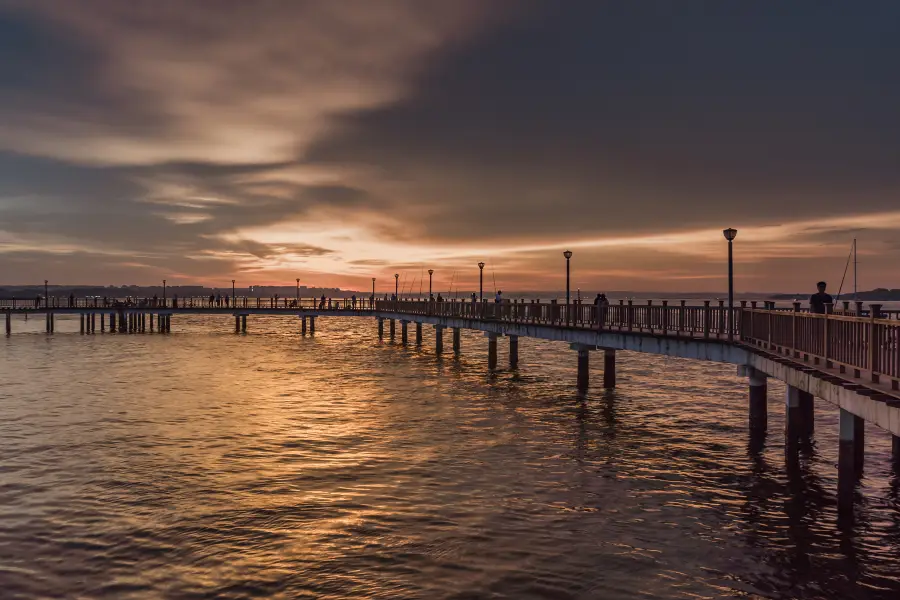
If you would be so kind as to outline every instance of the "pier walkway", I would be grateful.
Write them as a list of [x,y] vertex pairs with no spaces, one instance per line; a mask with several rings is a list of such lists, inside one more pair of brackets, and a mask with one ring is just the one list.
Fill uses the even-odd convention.
[[576,303],[570,305],[519,300],[499,303],[480,302],[400,300],[340,300],[236,298],[229,306],[216,305],[206,297],[131,304],[118,302],[112,305],[93,298],[47,306],[35,301],[0,300],[0,312],[5,313],[6,335],[11,335],[13,315],[44,314],[47,333],[53,333],[55,314],[79,314],[82,334],[100,332],[137,333],[149,331],[170,332],[173,314],[212,314],[234,317],[235,333],[246,333],[249,315],[279,315],[299,318],[299,334],[314,334],[318,317],[367,317],[377,320],[379,337],[385,336],[384,325],[388,321],[390,339],[396,339],[396,322],[400,323],[400,344],[409,344],[409,323],[415,327],[415,344],[422,345],[422,327],[427,324],[435,329],[435,353],[444,353],[444,330],[452,331],[452,351],[459,354],[461,329],[482,331],[487,339],[488,368],[496,369],[498,339],[508,338],[509,367],[517,368],[520,336],[565,342],[577,353],[577,389],[582,393],[589,387],[589,367],[591,352],[603,351],[603,388],[615,388],[616,352],[622,350],[734,364],[749,383],[748,406],[750,433],[764,436],[767,428],[767,380],[774,377],[788,384],[785,399],[787,448],[793,452],[813,434],[815,396],[840,408],[839,499],[849,504],[862,469],[865,426],[868,422],[892,433],[894,462],[900,469],[900,319],[883,312],[879,304],[844,303],[829,314],[809,314],[797,303],[777,309],[773,303],[743,303],[731,310],[721,302],[690,306],[685,302],[621,302],[605,307]]

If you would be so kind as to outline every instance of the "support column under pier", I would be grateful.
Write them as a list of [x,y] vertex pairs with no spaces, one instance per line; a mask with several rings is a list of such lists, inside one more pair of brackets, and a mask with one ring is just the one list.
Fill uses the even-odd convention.
[[571,344],[570,348],[577,351],[577,389],[579,393],[583,393],[587,391],[589,384],[589,374],[590,352],[594,347],[581,344]]
[[441,325],[434,325],[435,333],[435,353],[439,355],[443,353],[443,331],[444,327]]
[[241,332],[245,334],[247,333],[247,315],[241,315]]
[[814,420],[815,416],[814,405],[814,397],[811,393],[800,390],[798,395],[801,424],[802,431],[800,432],[805,436],[811,436],[814,432]]
[[422,346],[422,323],[417,321],[415,331],[415,340],[416,346]]
[[82,313],[78,316],[80,316],[80,334],[83,335],[85,334],[85,315],[86,314]]
[[404,346],[408,344],[408,321],[401,320],[401,342]]
[[803,436],[804,428],[800,406],[800,394],[801,390],[787,384],[785,394],[785,429],[786,443],[790,446],[799,442]]
[[90,316],[90,333],[93,334],[95,333],[96,323],[96,313],[91,313]]
[[112,334],[116,332],[116,316],[114,313],[110,313],[109,318],[109,322],[110,326],[109,330]]
[[509,364],[511,369],[517,369],[519,357],[518,352],[518,345],[519,341],[517,335],[509,335]]
[[309,320],[309,329],[310,335],[316,334],[315,333],[315,323],[316,317],[310,315]]
[[149,328],[150,332],[154,332],[154,314],[150,312],[149,317]]
[[488,338],[488,366],[490,370],[495,370],[497,366],[497,340],[498,334],[490,332],[484,333]]
[[306,335],[307,333],[307,317],[303,316],[300,317],[301,321],[301,335]]
[[378,326],[378,336],[379,340],[383,339],[384,335],[384,318],[380,317],[377,318]]
[[749,428],[751,432],[765,432],[767,429],[767,375],[751,367],[749,371]]
[[11,313],[7,312],[5,316],[5,325],[6,335],[11,335]]
[[461,351],[461,329],[454,326],[452,336],[452,342],[453,350],[455,354],[459,354]]
[[235,315],[235,329],[234,331],[237,335],[240,331],[240,321],[241,319],[239,315]]
[[395,337],[395,320],[393,319],[389,319],[389,335],[392,341]]
[[895,471],[900,471],[900,436],[892,435],[892,460],[893,466]]
[[604,364],[603,387],[606,389],[612,389],[616,387],[616,349],[606,348],[604,350]]
[[863,470],[864,458],[865,423],[863,419],[843,409],[840,408],[838,478],[838,495],[839,509],[844,510],[852,508],[855,486]]
[[[100,315],[101,333],[106,331],[105,330],[105,315],[104,313],[100,313]],[[152,314],[151,316],[151,331],[152,329]]]

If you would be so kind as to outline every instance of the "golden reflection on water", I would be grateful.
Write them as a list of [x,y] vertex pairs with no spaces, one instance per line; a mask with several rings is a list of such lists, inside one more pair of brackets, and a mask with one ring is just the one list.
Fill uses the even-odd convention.
[[295,319],[251,318],[249,335],[233,335],[228,319],[178,317],[171,335],[77,335],[75,324],[60,320],[55,337],[40,334],[41,322],[15,323],[16,334],[2,342],[0,452],[0,577],[23,598],[65,594],[95,597],[232,597],[431,598],[454,597],[710,597],[746,594],[774,597],[890,597],[900,589],[893,560],[900,548],[897,483],[887,463],[888,438],[870,429],[860,505],[852,525],[839,525],[835,509],[836,421],[834,411],[819,402],[815,445],[795,463],[786,463],[780,437],[782,388],[770,386],[770,435],[760,444],[747,439],[745,386],[729,366],[622,353],[617,390],[594,390],[582,401],[573,393],[575,357],[565,346],[522,339],[520,369],[487,374],[484,337],[464,334],[462,358],[434,356],[431,329],[420,349],[378,342],[371,321],[321,319],[316,337],[300,338]]

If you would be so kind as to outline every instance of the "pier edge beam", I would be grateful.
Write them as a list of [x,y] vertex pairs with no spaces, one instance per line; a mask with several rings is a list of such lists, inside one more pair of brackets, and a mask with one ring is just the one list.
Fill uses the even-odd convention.
[[439,355],[443,353],[443,333],[444,325],[434,325],[435,333],[435,353]]
[[571,349],[577,351],[577,379],[576,386],[579,393],[585,393],[589,386],[590,351],[596,347],[582,344],[570,344]]
[[452,342],[453,350],[455,354],[460,354],[461,350],[461,329],[458,327],[454,327],[452,330]]
[[415,333],[415,342],[416,346],[422,346],[422,322],[416,322]]
[[409,321],[401,320],[401,344],[405,346],[408,344],[408,325]]
[[614,389],[616,386],[616,349],[610,348],[603,348],[604,352],[604,360],[603,387],[606,389]]
[[509,364],[511,369],[515,369],[518,367],[519,355],[519,335],[509,335]]
[[489,370],[495,370],[497,367],[497,339],[499,334],[492,332],[485,332],[485,335],[488,339],[488,366]]

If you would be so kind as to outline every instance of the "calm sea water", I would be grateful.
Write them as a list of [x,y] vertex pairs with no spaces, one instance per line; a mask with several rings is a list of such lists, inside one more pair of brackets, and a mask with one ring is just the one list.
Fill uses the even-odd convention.
[[520,370],[487,374],[485,337],[464,332],[462,357],[435,357],[431,328],[421,350],[379,342],[371,320],[319,319],[316,337],[299,337],[297,319],[250,317],[248,335],[234,335],[230,318],[173,316],[171,335],[77,335],[78,321],[58,317],[55,336],[43,335],[43,319],[15,320],[13,337],[0,340],[0,595],[4,598],[555,598],[897,598],[900,593],[900,484],[889,468],[889,437],[872,426],[867,431],[867,464],[854,520],[838,520],[836,505],[836,410],[818,400],[815,447],[787,466],[781,437],[783,387],[770,384],[770,432],[762,450],[752,447],[747,436],[746,385],[732,367],[620,352],[618,389],[608,394],[595,387],[584,401],[575,397],[575,355],[565,345],[522,339]]

